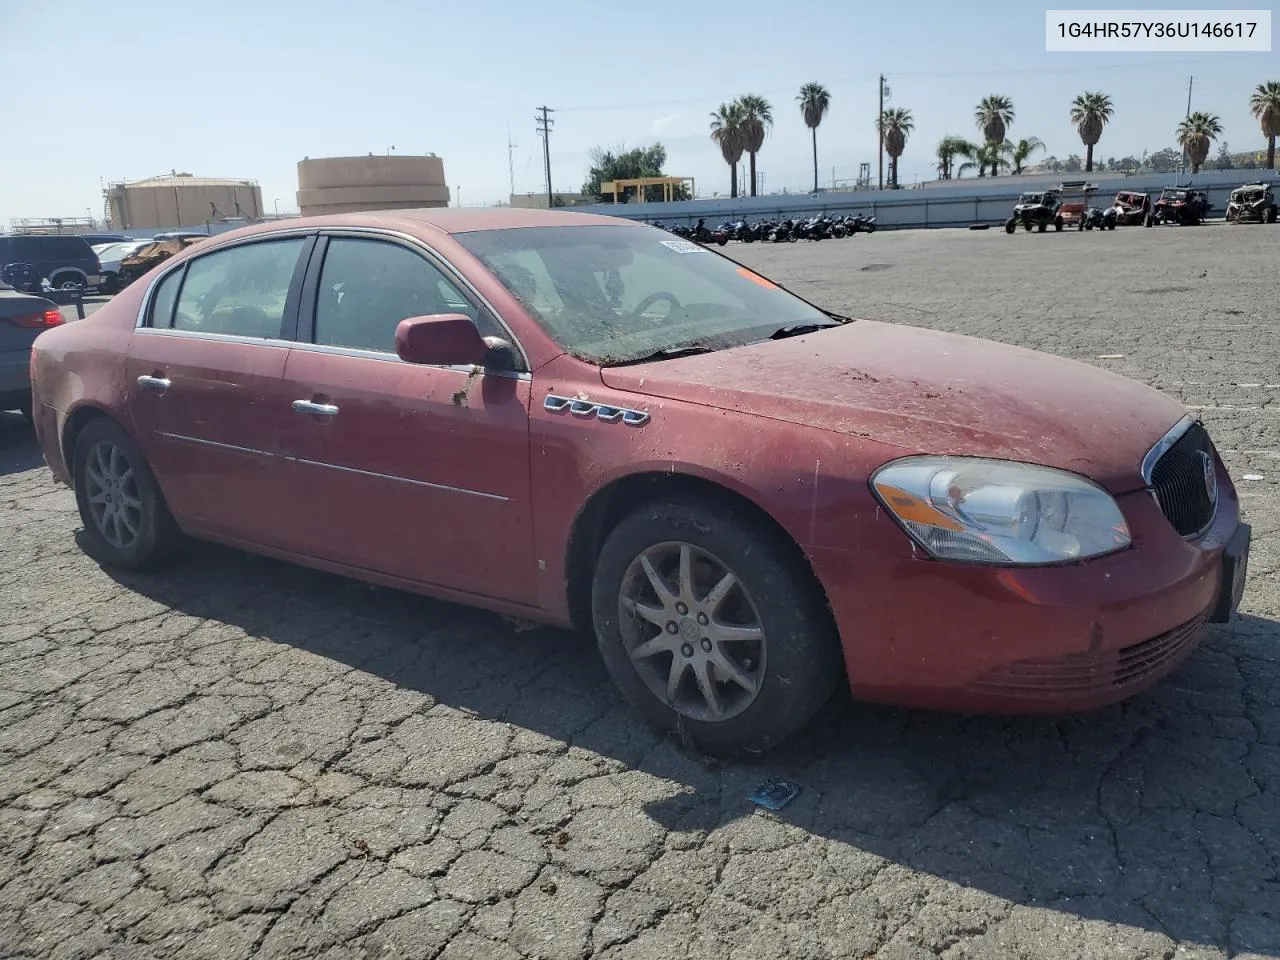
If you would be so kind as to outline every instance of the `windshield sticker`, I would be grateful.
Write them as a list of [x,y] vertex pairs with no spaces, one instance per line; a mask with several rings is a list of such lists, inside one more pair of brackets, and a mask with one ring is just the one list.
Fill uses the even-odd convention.
[[755,273],[746,267],[739,267],[737,273],[747,279],[767,289],[777,289],[777,285],[760,275]]
[[658,241],[662,244],[680,254],[709,253],[707,249],[692,241],[678,240],[668,240]]

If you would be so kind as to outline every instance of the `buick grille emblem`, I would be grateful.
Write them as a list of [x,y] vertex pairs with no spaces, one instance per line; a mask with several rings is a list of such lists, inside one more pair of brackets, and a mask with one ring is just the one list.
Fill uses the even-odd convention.
[[1206,452],[1200,450],[1200,455],[1202,462],[1204,484],[1209,503],[1216,503],[1217,495],[1217,484],[1215,467],[1212,456]]

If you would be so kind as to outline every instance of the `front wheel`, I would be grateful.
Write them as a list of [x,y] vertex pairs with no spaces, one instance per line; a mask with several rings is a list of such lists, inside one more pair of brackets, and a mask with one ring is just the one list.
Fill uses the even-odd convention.
[[143,570],[171,553],[180,540],[181,535],[168,509],[157,482],[141,452],[121,427],[104,416],[89,422],[76,439],[73,456],[73,480],[77,503],[85,531],[86,551],[104,565]]
[[643,506],[619,523],[608,537],[597,560],[593,591],[593,617],[600,652],[615,682],[655,729],[677,733],[701,752],[722,756],[763,754],[805,725],[827,701],[843,675],[839,637],[816,587],[785,540],[733,506],[709,501],[659,501]]
[[1016,227],[1016,220],[1010,217],[1005,224],[1005,229],[1006,233],[1011,235],[1015,233]]

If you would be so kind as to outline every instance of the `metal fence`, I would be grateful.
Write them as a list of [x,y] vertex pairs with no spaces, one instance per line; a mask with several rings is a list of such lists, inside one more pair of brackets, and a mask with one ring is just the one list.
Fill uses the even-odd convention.
[[[576,212],[605,214],[672,225],[692,225],[701,217],[710,226],[738,220],[791,219],[821,215],[842,216],[858,214],[876,216],[879,228],[926,228],[963,227],[974,223],[1003,224],[1020,192],[1053,187],[1064,180],[1078,179],[1086,175],[1074,174],[1066,178],[1056,175],[967,181],[920,190],[833,192],[790,196],[784,195],[735,199],[721,198],[670,203],[614,204],[609,203],[575,207]],[[1280,191],[1280,182],[1275,171],[1207,171],[1199,174],[1152,174],[1102,180],[1093,202],[1099,206],[1107,205],[1118,191],[1148,192],[1154,201],[1163,187],[1189,184],[1208,193],[1211,217],[1223,217],[1231,190],[1247,182],[1270,182]]]

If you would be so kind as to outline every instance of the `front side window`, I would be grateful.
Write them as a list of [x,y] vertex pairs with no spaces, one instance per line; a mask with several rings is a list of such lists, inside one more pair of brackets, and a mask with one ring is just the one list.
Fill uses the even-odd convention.
[[833,324],[833,318],[748,269],[691,242],[650,226],[533,227],[456,233],[454,238],[478,258],[509,290],[562,348],[580,358],[602,364],[633,361],[657,352],[693,346],[715,349],[759,341],[789,327]]
[[214,252],[193,260],[188,265],[173,317],[172,327],[178,330],[264,338],[279,338],[286,302],[300,253],[307,241],[305,237],[245,244]]
[[[315,310],[314,342],[321,345],[394,353],[396,328],[403,319],[440,314],[463,314],[479,322],[478,312],[441,270],[417,252],[398,244],[384,241],[338,237],[330,239],[321,272]],[[481,333],[490,334],[481,321]]]

